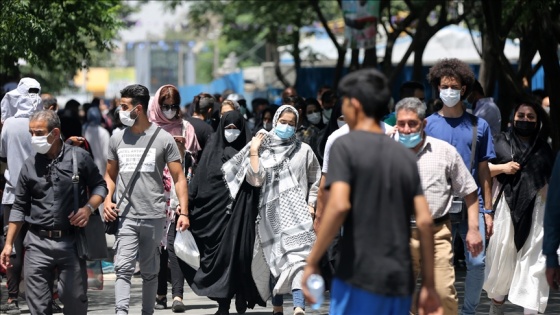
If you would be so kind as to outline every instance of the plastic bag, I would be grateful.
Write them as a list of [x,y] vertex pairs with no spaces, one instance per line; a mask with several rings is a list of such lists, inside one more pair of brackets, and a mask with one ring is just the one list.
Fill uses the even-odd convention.
[[199,269],[200,265],[200,254],[196,243],[192,234],[188,229],[184,231],[177,231],[174,243],[174,247],[177,257],[181,259],[195,270]]

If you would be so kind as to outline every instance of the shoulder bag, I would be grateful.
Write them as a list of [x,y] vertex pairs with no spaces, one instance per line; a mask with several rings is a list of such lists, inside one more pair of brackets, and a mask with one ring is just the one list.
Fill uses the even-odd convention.
[[[78,257],[85,260],[100,260],[108,257],[107,246],[104,230],[103,222],[98,210],[90,215],[87,225],[82,228],[76,228],[76,241]],[[78,163],[76,155],[76,148],[72,146],[72,154],[73,174],[72,178],[74,197],[74,214],[79,210],[79,180]]]
[[[449,212],[451,223],[459,223],[466,219],[467,219],[467,207],[464,198],[453,196],[452,206]],[[473,115],[470,115],[472,126],[473,133],[472,137],[470,166],[469,170],[471,174],[474,166],[474,161],[476,149],[477,137],[477,117]]]

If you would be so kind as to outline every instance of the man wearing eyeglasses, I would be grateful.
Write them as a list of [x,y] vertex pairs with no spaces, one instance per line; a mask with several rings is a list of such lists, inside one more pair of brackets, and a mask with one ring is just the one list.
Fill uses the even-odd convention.
[[[425,119],[426,107],[418,98],[410,97],[403,99],[396,104],[396,124],[399,134],[398,141],[416,154],[420,178],[434,223],[433,231],[435,260],[434,265],[435,288],[440,297],[445,314],[458,314],[458,296],[454,285],[455,276],[452,253],[453,249],[450,217],[449,212],[452,206],[453,194],[464,197],[467,203],[469,213],[468,217],[469,229],[466,239],[468,251],[475,258],[482,250],[482,238],[479,232],[477,186],[456,149],[444,141],[426,135],[424,131],[427,123]],[[422,266],[419,231],[413,221],[410,244],[414,275],[416,280]],[[416,314],[415,302],[412,306],[412,313]]]
[[[87,277],[85,261],[79,258],[77,253],[75,227],[86,227],[90,216],[101,203],[107,194],[106,184],[92,158],[86,151],[66,144],[61,140],[61,129],[59,117],[54,111],[44,110],[31,115],[28,126],[31,137],[31,145],[36,154],[26,159],[21,169],[15,193],[15,198],[10,215],[6,244],[0,256],[0,264],[5,267],[10,267],[13,244],[24,223],[28,224],[28,232],[24,241],[25,252],[24,263],[24,271],[26,279],[26,302],[32,314],[53,314],[52,297],[52,286],[55,270],[59,271],[60,300],[64,303],[64,314],[87,314],[88,301],[87,296]],[[73,198],[67,198],[73,194],[73,184],[72,180],[73,168],[72,149],[77,156],[80,185],[80,203],[85,206],[75,210]]]

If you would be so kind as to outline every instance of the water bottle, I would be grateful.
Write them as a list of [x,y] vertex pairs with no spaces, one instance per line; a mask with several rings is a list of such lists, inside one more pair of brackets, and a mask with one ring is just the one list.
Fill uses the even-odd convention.
[[323,295],[325,288],[325,284],[323,279],[320,275],[316,274],[312,274],[307,280],[307,286],[309,291],[311,295],[315,300],[315,302],[312,306],[313,311],[314,310],[318,310],[320,307],[323,301]]

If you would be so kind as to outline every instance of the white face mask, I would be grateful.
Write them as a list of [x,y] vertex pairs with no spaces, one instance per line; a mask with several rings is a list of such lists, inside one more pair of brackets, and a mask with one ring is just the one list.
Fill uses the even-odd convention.
[[227,141],[230,143],[236,140],[239,136],[241,132],[239,129],[225,129],[224,131],[224,135]]
[[135,107],[130,111],[125,111],[121,110],[119,113],[119,117],[124,126],[133,126],[135,121],[137,117],[133,119],[131,117],[131,112],[137,107]]
[[338,129],[339,128],[340,128],[345,125],[346,125],[346,122],[343,120],[337,120]]
[[50,133],[44,136],[32,136],[31,141],[32,147],[37,153],[42,154],[46,154],[50,149],[52,145],[53,144],[49,144],[47,139],[50,134],[51,136],[52,130]]
[[174,119],[176,115],[176,111],[171,109],[169,110],[163,111],[164,116],[168,119],[170,120]]
[[315,125],[319,123],[321,120],[321,114],[317,112],[315,113],[309,114],[307,115],[307,119],[310,123]]
[[448,107],[453,107],[460,101],[461,95],[461,90],[456,90],[449,88],[447,89],[442,89],[440,92],[440,97],[443,103]]

